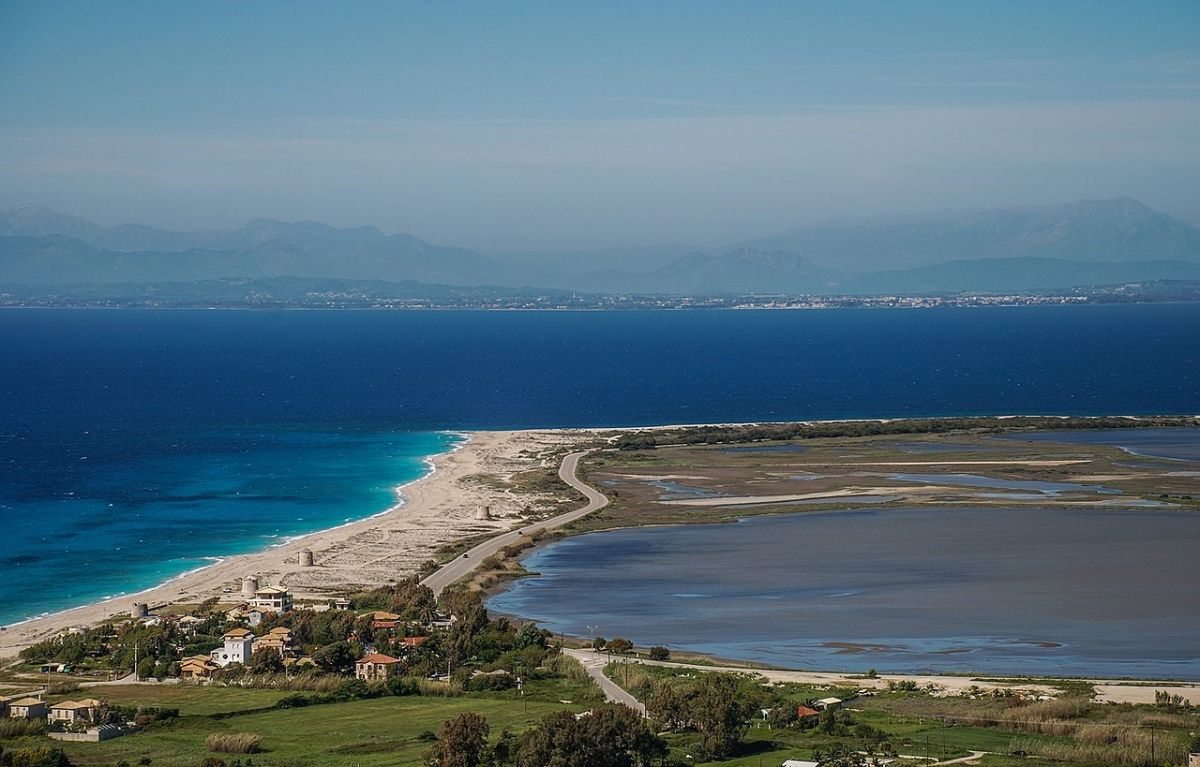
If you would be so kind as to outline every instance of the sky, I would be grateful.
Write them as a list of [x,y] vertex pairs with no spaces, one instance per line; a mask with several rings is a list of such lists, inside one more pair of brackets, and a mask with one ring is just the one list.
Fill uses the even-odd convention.
[[577,250],[677,244],[711,247],[784,231],[832,217],[914,213],[954,208],[1052,204],[1090,198],[1129,196],[1200,225],[1200,2],[1022,2],[607,2],[603,3],[79,2],[0,0],[0,209],[36,202],[108,225],[132,221],[174,229],[237,226],[256,216],[362,225],[484,251]]

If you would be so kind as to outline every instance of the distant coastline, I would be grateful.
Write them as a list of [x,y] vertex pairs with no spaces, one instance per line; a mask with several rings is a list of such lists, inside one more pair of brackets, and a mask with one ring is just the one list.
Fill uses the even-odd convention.
[[812,294],[722,293],[677,294],[597,293],[534,288],[470,287],[432,284],[304,278],[259,278],[251,279],[222,279],[188,282],[44,285],[0,285],[0,308],[254,309],[383,310],[603,311],[732,309],[747,310],[911,309],[1089,305],[1200,302],[1200,280],[1155,280],[1058,289],[999,291],[935,291],[864,295],[825,293]]

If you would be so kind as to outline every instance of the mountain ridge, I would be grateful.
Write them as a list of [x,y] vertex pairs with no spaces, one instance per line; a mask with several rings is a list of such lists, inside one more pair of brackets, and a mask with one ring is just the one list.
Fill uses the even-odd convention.
[[312,220],[292,222],[257,217],[234,229],[204,229],[176,232],[132,223],[107,227],[36,204],[0,212],[0,283],[96,283],[290,276],[310,278],[403,281],[462,286],[489,285],[615,293],[672,294],[764,293],[768,294],[909,293],[916,291],[1039,289],[1095,284],[1096,280],[1192,279],[1200,265],[1200,230],[1129,198],[1078,201],[1055,206],[941,211],[925,215],[835,219],[711,251],[648,250],[643,260],[634,249],[622,249],[606,264],[605,251],[561,254],[487,255],[464,248],[433,244],[407,233],[386,234],[374,226],[338,227]]

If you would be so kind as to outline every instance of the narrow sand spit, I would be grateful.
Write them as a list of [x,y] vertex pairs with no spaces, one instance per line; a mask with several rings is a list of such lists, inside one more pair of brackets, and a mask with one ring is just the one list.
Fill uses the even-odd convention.
[[[230,557],[145,591],[79,607],[7,627],[0,635],[0,658],[74,626],[96,624],[114,615],[128,612],[133,601],[146,602],[153,608],[173,603],[195,603],[216,595],[224,602],[240,602],[240,578],[257,574],[263,584],[286,586],[298,598],[323,598],[339,592],[382,585],[415,572],[441,545],[474,535],[502,531],[522,523],[521,510],[540,498],[526,494],[516,495],[495,482],[484,481],[484,475],[503,478],[530,469],[556,467],[559,459],[550,455],[550,450],[572,445],[591,434],[582,430],[472,432],[458,449],[433,458],[433,472],[401,489],[397,504],[383,513],[331,529],[296,538],[260,552]],[[313,551],[315,567],[299,567],[299,551],[306,549]],[[490,506],[491,520],[475,519],[479,506]],[[196,551],[197,558],[209,552]]]

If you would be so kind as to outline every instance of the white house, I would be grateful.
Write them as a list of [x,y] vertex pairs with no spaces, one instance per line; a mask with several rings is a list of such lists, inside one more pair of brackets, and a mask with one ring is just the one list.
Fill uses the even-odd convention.
[[213,662],[219,666],[224,667],[233,663],[249,664],[251,660],[256,636],[246,628],[233,628],[223,636],[224,646],[211,651],[210,656]]
[[287,612],[293,609],[291,594],[285,589],[270,587],[257,589],[253,598],[249,600],[250,604],[259,609],[279,613]]

